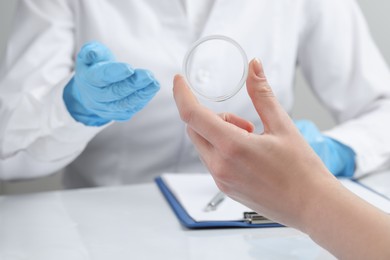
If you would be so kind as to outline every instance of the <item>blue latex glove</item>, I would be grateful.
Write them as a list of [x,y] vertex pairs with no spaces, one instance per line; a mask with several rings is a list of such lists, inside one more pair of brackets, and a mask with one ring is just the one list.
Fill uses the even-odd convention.
[[129,65],[125,63],[116,62],[114,56],[110,50],[99,42],[90,42],[83,46],[77,56],[75,74],[64,89],[63,98],[67,108],[70,113],[75,120],[89,126],[101,126],[113,120],[118,121],[125,121],[130,119],[134,114],[142,109],[154,96],[161,86],[159,84],[149,71],[141,69],[134,69]]
[[294,121],[297,127],[306,140],[317,154],[322,160],[327,167],[335,176],[340,177],[352,177],[354,173],[355,169],[355,154],[353,150],[349,147],[333,139],[322,134],[318,129],[315,124],[310,121],[304,120]]

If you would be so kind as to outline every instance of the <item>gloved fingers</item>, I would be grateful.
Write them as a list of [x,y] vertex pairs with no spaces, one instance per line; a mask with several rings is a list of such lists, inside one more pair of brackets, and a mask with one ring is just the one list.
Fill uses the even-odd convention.
[[131,102],[138,103],[136,102],[141,103],[145,101],[148,101],[155,96],[155,94],[159,91],[160,87],[159,83],[157,81],[153,81],[145,87],[141,89],[138,90],[131,95],[127,98],[129,103],[133,103]]
[[94,111],[98,116],[104,119],[111,121],[125,121],[130,119],[134,114],[135,113],[131,113],[128,111],[122,110],[124,111],[112,111],[103,109],[99,109]]
[[99,115],[99,117],[112,121],[112,120],[117,121],[126,121],[130,119],[146,105],[146,102],[145,104],[133,106],[131,109],[119,111],[107,110],[100,110],[95,113],[98,115]]
[[[108,86],[114,83],[116,83],[126,79],[134,74],[134,69],[130,65],[126,63],[116,62],[99,62],[79,72],[79,76],[81,80],[90,86],[93,87],[99,88]],[[97,89],[93,91],[98,91]]]
[[[109,102],[118,101],[127,97],[139,90],[149,86],[150,85],[155,85],[155,88],[159,89],[159,83],[154,78],[150,72],[144,70],[136,69],[133,75],[121,81],[113,83],[111,85],[104,87],[95,89],[95,99],[100,102]],[[154,89],[149,87],[148,89]]]
[[88,66],[99,62],[108,61],[112,61],[116,60],[111,50],[104,45],[99,42],[95,41],[91,41],[83,45],[77,56],[77,63],[80,65],[86,65]]
[[128,83],[132,86],[132,89],[134,89],[134,92],[143,88],[151,83],[156,82],[156,80],[153,75],[151,71],[143,69],[136,69],[134,73],[131,77],[127,79]]
[[127,111],[131,113],[133,113],[137,112],[141,109],[152,99],[159,89],[159,84],[155,82],[153,82],[143,88],[120,100],[107,103],[108,107],[108,110],[113,111]]
[[153,82],[147,86],[122,99],[117,101],[109,102],[104,103],[95,101],[91,102],[91,107],[96,114],[105,119],[110,120],[121,121],[125,121],[129,119],[136,113],[142,109],[153,97],[159,89],[159,83]]

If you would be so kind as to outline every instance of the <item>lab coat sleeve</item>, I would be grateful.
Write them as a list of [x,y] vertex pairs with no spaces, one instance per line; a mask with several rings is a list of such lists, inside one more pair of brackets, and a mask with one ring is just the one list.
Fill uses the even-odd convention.
[[308,0],[310,4],[306,13],[310,14],[305,21],[304,30],[301,35],[298,62],[302,69],[304,75],[315,94],[326,108],[330,111],[338,124],[335,128],[325,132],[325,134],[351,147],[356,153],[357,170],[354,176],[358,177],[390,166],[390,74],[389,69],[377,48],[370,35],[368,27],[358,6],[354,0]]
[[75,121],[68,112],[62,98],[63,89],[72,76],[74,63],[75,49],[75,28],[72,7],[73,0],[52,0],[48,1],[30,0],[19,1],[14,20],[14,24],[0,70],[0,179],[10,179],[31,178],[45,175],[55,172],[69,163],[80,154],[86,145],[102,128],[85,126]]

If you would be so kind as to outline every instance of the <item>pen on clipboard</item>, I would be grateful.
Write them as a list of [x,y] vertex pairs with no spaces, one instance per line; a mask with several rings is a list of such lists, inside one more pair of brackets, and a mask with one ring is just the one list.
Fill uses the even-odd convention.
[[226,195],[222,192],[218,192],[210,201],[206,206],[204,210],[206,212],[215,211],[220,204],[225,198]]

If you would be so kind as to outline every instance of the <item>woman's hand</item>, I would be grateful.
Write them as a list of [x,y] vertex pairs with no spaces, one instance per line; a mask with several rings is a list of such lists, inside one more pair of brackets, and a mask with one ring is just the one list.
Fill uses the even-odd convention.
[[328,170],[300,134],[287,114],[279,104],[266,80],[261,64],[256,60],[251,61],[247,83],[247,89],[254,106],[264,125],[264,133],[256,134],[252,123],[231,114],[215,114],[198,103],[181,76],[176,76],[174,82],[174,96],[181,117],[187,124],[188,134],[198,150],[201,159],[205,163],[219,188],[227,195],[271,219],[283,224],[297,228],[309,234],[312,239],[341,259],[390,259],[390,219],[388,215],[362,200],[344,188]]
[[174,95],[182,120],[186,122],[188,126],[187,130],[200,155],[201,159],[207,166],[218,186],[227,195],[274,220],[287,225],[298,227],[302,227],[301,217],[311,197],[310,192],[314,191],[318,185],[323,185],[326,180],[333,181],[335,180],[301,136],[288,115],[277,101],[266,79],[260,62],[255,59],[250,63],[247,84],[247,89],[255,108],[264,124],[264,134],[256,134],[252,123],[231,114],[223,114],[217,115],[202,106],[196,99],[187,86],[183,77],[177,75],[174,81]]

